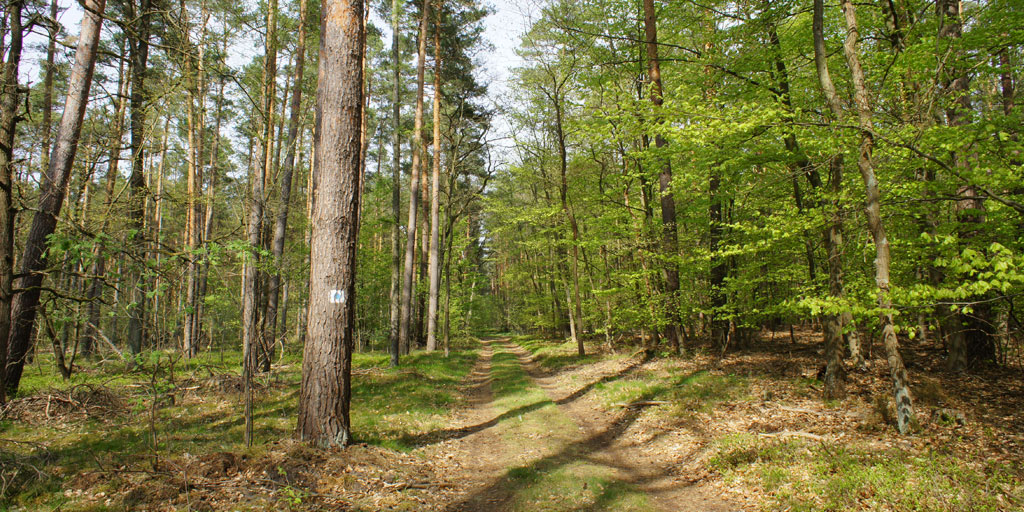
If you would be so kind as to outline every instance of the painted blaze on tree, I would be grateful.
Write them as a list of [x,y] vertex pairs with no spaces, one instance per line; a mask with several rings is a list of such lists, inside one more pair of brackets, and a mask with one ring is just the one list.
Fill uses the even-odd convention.
[[322,447],[347,444],[351,439],[349,415],[351,360],[354,320],[355,264],[358,223],[360,156],[360,130],[363,99],[361,58],[364,46],[361,22],[364,8],[363,0],[323,0],[316,116],[315,165],[310,280],[309,318],[303,356],[303,367],[297,431],[299,438]]

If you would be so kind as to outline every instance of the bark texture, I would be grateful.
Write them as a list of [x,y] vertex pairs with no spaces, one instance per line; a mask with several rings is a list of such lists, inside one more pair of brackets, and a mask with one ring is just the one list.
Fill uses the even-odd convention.
[[890,247],[881,217],[879,184],[873,168],[872,155],[874,143],[874,130],[865,77],[857,49],[859,33],[854,5],[851,0],[842,0],[841,4],[847,27],[847,35],[844,45],[844,53],[851,72],[861,137],[858,160],[858,167],[865,185],[866,200],[865,209],[868,225],[876,247],[875,268],[883,341],[889,367],[897,413],[897,428],[902,435],[908,433],[914,421],[914,412],[907,374],[900,352],[894,326],[890,293]]
[[13,235],[14,215],[12,198],[13,154],[18,117],[17,112],[20,94],[18,79],[20,61],[23,44],[22,10],[24,5],[23,1],[15,1],[8,5],[9,32],[11,36],[7,54],[0,77],[0,405],[5,402],[5,382],[8,350],[7,341],[10,334],[14,239]]
[[442,64],[440,44],[440,32],[441,0],[436,0],[435,12],[436,20],[434,34],[434,49],[433,146],[430,216],[429,267],[428,273],[429,289],[427,315],[426,350],[433,351],[437,349],[437,318],[440,283],[439,250],[440,238],[440,207],[439,200],[441,157],[440,129],[441,119],[441,72]]
[[399,4],[398,0],[392,0],[392,17],[391,21],[392,37],[392,60],[393,72],[392,95],[392,179],[391,202],[393,221],[391,229],[391,265],[389,343],[392,367],[399,364],[399,330],[401,306],[401,253],[400,230],[401,219],[400,206],[400,171],[401,157],[400,142],[401,138],[400,99],[401,66],[400,59]]
[[[666,260],[663,266],[663,276],[665,280],[665,291],[668,298],[668,313],[669,321],[665,333],[677,354],[681,349],[681,324],[678,311],[679,275],[675,259],[678,255],[678,241],[675,202],[671,188],[672,176],[671,164],[667,158],[663,158],[659,172],[659,184],[662,225],[662,252]],[[657,15],[653,0],[644,0],[644,23],[646,42],[646,54],[648,65],[648,77],[651,83],[650,98],[656,110],[663,105],[662,83],[658,58]],[[654,137],[655,147],[660,150],[669,144],[661,134],[656,132]]]
[[410,201],[407,228],[407,235],[402,284],[399,335],[399,350],[403,353],[408,353],[410,346],[410,335],[413,313],[413,280],[416,239],[416,234],[422,154],[422,136],[425,56],[426,52],[427,23],[429,18],[430,0],[424,0],[422,8],[419,39],[418,55],[416,111],[415,115],[412,147],[412,166],[410,184]]
[[355,316],[355,282],[359,195],[361,113],[363,106],[363,79],[362,64],[363,42],[361,21],[364,7],[362,0],[326,0],[322,8],[315,148],[317,169],[312,221],[311,274],[308,324],[304,355],[297,430],[301,439],[319,446],[345,446],[351,439],[349,415],[351,362]]
[[12,393],[18,389],[35,324],[44,272],[47,265],[46,250],[48,236],[54,232],[67,191],[89,95],[100,36],[105,0],[85,0],[86,7],[74,62],[68,81],[69,87],[48,170],[48,186],[43,190],[27,236],[21,263],[21,276],[16,287],[23,290],[12,303],[12,325],[8,345],[9,349],[6,382],[7,390]]

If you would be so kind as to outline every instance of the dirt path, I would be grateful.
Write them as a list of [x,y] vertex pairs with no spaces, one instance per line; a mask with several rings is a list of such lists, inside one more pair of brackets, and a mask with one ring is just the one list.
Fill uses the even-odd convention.
[[[493,406],[492,380],[492,360],[494,352],[491,340],[483,340],[479,358],[467,379],[468,388],[464,392],[469,398],[469,407],[455,413],[452,428],[444,434],[445,439],[425,451],[428,457],[443,460],[443,464],[450,469],[449,483],[457,489],[452,510],[492,510],[511,499],[510,493],[501,488],[492,488],[491,483],[500,479],[515,461],[509,452],[498,427],[502,415]],[[480,489],[489,489],[488,493],[473,493]]]
[[[729,511],[738,509],[704,486],[693,482],[673,469],[676,461],[673,453],[647,450],[643,442],[648,436],[634,435],[644,428],[638,421],[642,412],[641,408],[617,407],[611,411],[588,393],[596,384],[615,378],[626,377],[643,365],[637,358],[607,361],[586,366],[561,374],[547,374],[536,365],[527,351],[515,344],[507,344],[509,350],[516,354],[527,373],[578,426],[584,437],[576,446],[579,456],[587,458],[591,464],[597,464],[611,469],[615,478],[645,493],[654,508],[664,511]],[[587,383],[580,387],[580,379]]]
[[679,472],[678,453],[654,450],[637,431],[642,410],[635,408],[608,408],[589,393],[598,383],[627,376],[642,366],[637,359],[601,361],[548,376],[533,362],[528,352],[506,339],[485,340],[480,358],[468,379],[470,407],[459,412],[444,439],[427,449],[423,454],[450,467],[448,483],[457,490],[446,510],[456,511],[589,510],[731,511],[740,509],[719,498],[713,490],[691,482]]

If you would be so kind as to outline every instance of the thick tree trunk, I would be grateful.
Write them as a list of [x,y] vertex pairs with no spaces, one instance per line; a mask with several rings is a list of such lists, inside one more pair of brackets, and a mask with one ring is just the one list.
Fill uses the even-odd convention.
[[274,271],[270,278],[268,289],[269,294],[266,315],[268,323],[267,336],[272,344],[276,343],[278,306],[280,292],[282,260],[286,238],[289,208],[300,124],[305,51],[307,0],[301,0],[298,42],[295,55],[293,86],[290,108],[285,161],[280,171],[280,188],[279,199],[280,205],[274,229],[272,244],[272,254],[274,261]]
[[74,63],[68,80],[69,88],[48,169],[49,186],[43,190],[27,237],[21,262],[21,276],[17,287],[23,291],[14,300],[11,313],[12,323],[8,345],[9,349],[7,371],[5,384],[8,391],[13,393],[18,389],[25,361],[25,356],[30,346],[45,268],[47,263],[46,253],[47,239],[54,232],[61,207],[65,198],[89,95],[100,36],[105,0],[85,0],[86,12],[84,16]]
[[409,211],[401,297],[401,307],[399,331],[399,348],[402,353],[408,353],[410,345],[410,333],[412,325],[413,307],[413,282],[416,235],[422,153],[423,151],[421,134],[423,118],[424,80],[427,28],[430,5],[430,0],[423,0],[419,36],[416,110],[413,134],[412,170],[411,170]]
[[[668,297],[668,307],[669,321],[665,334],[672,344],[675,352],[680,354],[682,347],[680,330],[681,326],[679,315],[679,280],[678,267],[674,260],[678,257],[677,224],[674,196],[671,189],[672,173],[670,161],[663,155],[658,155],[662,160],[659,175],[660,205],[663,228],[662,239],[662,252],[666,260],[662,270],[665,281],[665,290]],[[657,17],[653,0],[643,0],[646,44],[646,55],[648,63],[648,73],[651,84],[650,99],[656,110],[663,105],[662,85],[658,58]],[[668,143],[660,133],[655,133],[655,147],[661,151]]]
[[8,340],[11,330],[11,316],[14,242],[14,214],[12,196],[13,188],[14,160],[13,153],[18,119],[17,112],[20,95],[18,79],[20,62],[23,45],[23,32],[22,13],[24,6],[23,1],[19,0],[7,5],[11,38],[0,78],[0,404],[5,403],[8,354]]
[[897,428],[902,435],[910,431],[914,420],[914,412],[907,374],[900,352],[894,326],[890,293],[890,248],[880,211],[880,191],[872,160],[874,140],[874,130],[866,83],[857,48],[859,33],[853,0],[840,0],[847,27],[847,35],[844,45],[844,53],[851,73],[861,135],[858,162],[858,167],[865,185],[866,199],[865,209],[869,228],[876,247],[875,272],[883,340],[887,356],[897,412]]
[[146,306],[146,290],[142,283],[141,269],[139,263],[145,252],[142,246],[144,237],[144,207],[146,194],[145,177],[145,127],[148,96],[145,83],[149,50],[151,0],[140,0],[137,11],[133,1],[127,2],[129,18],[136,20],[134,37],[128,37],[131,62],[130,129],[130,141],[132,160],[132,169],[129,181],[130,195],[128,213],[130,236],[126,246],[132,259],[129,264],[127,290],[129,295],[127,344],[131,355],[130,364],[134,364],[136,355],[141,352],[144,334],[143,329]]
[[397,366],[399,362],[399,331],[401,304],[401,286],[400,197],[400,134],[400,90],[401,74],[399,20],[399,0],[392,0],[392,62],[393,72],[392,95],[392,167],[391,200],[393,223],[391,229],[391,267],[389,342],[392,366]]
[[433,147],[430,216],[429,269],[428,276],[429,288],[427,316],[426,351],[434,351],[437,347],[437,318],[440,283],[439,251],[440,221],[440,207],[439,202],[441,155],[440,128],[441,90],[441,74],[442,62],[440,46],[441,16],[442,0],[436,0],[435,13],[436,20],[434,34],[434,68],[433,127]]
[[303,367],[297,430],[301,439],[319,446],[344,446],[351,441],[349,414],[351,361],[355,306],[356,250],[358,230],[359,181],[361,148],[359,137],[363,97],[362,54],[364,50],[361,21],[364,7],[362,0],[327,0],[322,11],[315,148],[317,169],[312,221],[310,308],[307,338],[303,355]]

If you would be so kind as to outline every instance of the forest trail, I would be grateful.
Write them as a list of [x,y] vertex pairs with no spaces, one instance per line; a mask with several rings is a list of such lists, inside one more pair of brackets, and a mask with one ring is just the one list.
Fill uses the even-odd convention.
[[465,433],[428,449],[427,456],[448,459],[455,474],[445,475],[459,486],[459,497],[447,508],[452,511],[587,510],[729,511],[741,509],[718,497],[717,493],[678,474],[677,454],[658,450],[645,442],[649,437],[637,433],[641,407],[607,407],[589,393],[598,384],[625,377],[645,364],[637,358],[607,360],[577,366],[547,374],[524,349],[505,338],[485,339],[479,360],[466,382],[470,407],[457,413],[453,432]]

